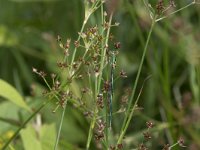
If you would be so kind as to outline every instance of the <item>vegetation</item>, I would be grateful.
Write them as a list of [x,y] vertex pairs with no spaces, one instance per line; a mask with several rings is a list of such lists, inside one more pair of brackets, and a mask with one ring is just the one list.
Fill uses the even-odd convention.
[[0,7],[0,142],[1,149],[22,150],[44,150],[55,149],[79,150],[83,149],[128,150],[133,149],[144,150],[151,149],[155,150],[186,149],[196,150],[200,149],[200,129],[198,125],[200,121],[200,55],[198,42],[200,38],[199,26],[200,22],[199,2],[195,0],[177,2],[172,0],[143,0],[139,1],[131,0],[112,0],[108,1],[98,0],[76,0],[72,1],[54,0],[0,0]]

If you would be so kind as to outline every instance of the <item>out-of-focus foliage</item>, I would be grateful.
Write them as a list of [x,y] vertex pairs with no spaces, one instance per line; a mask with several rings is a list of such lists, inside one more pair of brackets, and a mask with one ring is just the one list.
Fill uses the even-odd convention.
[[[150,73],[153,77],[145,84],[139,105],[144,109],[135,115],[124,140],[127,147],[137,147],[142,141],[146,121],[153,120],[156,125],[151,142],[146,144],[154,149],[161,149],[164,144],[168,143],[172,144],[181,136],[185,138],[188,149],[195,150],[200,149],[200,129],[199,125],[200,121],[200,48],[199,44],[200,38],[200,5],[190,7],[156,24],[150,43],[139,83],[140,86]],[[49,73],[57,71],[56,62],[61,57],[62,53],[56,41],[56,36],[60,35],[64,42],[67,38],[76,39],[84,17],[82,0],[0,0],[0,78],[6,81],[14,86],[24,98],[26,102],[32,109],[36,109],[46,98],[41,95],[45,87],[41,79],[35,76],[32,72],[32,67],[36,67]],[[115,85],[116,89],[113,110],[116,111],[120,108],[120,102],[125,90],[134,84],[135,76],[150,26],[150,17],[141,0],[120,0],[114,16],[114,21],[119,22],[120,26],[112,30],[112,32],[116,39],[121,42],[122,47],[120,53],[117,58],[118,67],[124,69],[128,74],[128,78],[121,81],[116,81]],[[50,103],[40,114],[42,123],[37,123],[37,117],[24,129],[12,145],[16,150],[21,149],[40,149],[44,150],[51,149],[54,145],[56,133],[60,120],[61,112],[59,109],[55,114],[51,112],[55,108],[54,103]],[[88,133],[89,125],[84,115],[69,105],[65,117],[59,145],[61,149],[84,149]],[[21,109],[10,102],[0,97],[0,146],[12,136],[14,132],[20,125],[30,114]],[[122,118],[117,120],[115,116],[113,118],[113,134],[120,130]],[[90,20],[89,24],[93,25],[98,24],[99,16],[98,11]],[[191,1],[177,1],[177,8],[183,7]],[[154,8],[157,1],[149,1]],[[74,89],[81,85],[81,83],[74,83]],[[136,90],[140,90],[141,86]],[[93,146],[97,143],[93,142]]]
[[24,101],[20,94],[10,85],[4,81],[0,79],[0,96],[5,98],[11,101],[17,105],[29,111],[31,111],[30,109]]

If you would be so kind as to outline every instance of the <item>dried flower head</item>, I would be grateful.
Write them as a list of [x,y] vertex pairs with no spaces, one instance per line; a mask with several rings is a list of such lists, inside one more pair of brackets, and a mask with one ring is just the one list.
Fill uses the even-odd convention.
[[105,22],[103,26],[106,30],[107,29],[110,27],[109,22]]
[[159,0],[156,6],[156,7],[157,12],[160,16],[164,10],[164,4],[163,0]]
[[65,63],[61,62],[57,62],[57,66],[62,69],[67,68],[69,66]]
[[47,74],[43,71],[40,71],[39,73],[42,78],[45,78]]
[[92,112],[88,111],[86,112],[84,112],[83,115],[87,117],[92,117]]
[[114,43],[114,45],[115,49],[119,49],[121,47],[121,43],[119,42],[118,42]]
[[150,133],[148,132],[144,132],[143,135],[146,140],[150,140],[152,138]]
[[118,144],[117,147],[119,150],[123,149],[123,144]]
[[51,76],[52,79],[55,79],[56,75],[57,74],[52,73]]
[[57,36],[57,41],[60,42],[61,42],[61,38],[58,34]]
[[116,147],[111,145],[109,148],[111,150],[115,150],[116,148]]
[[81,91],[84,95],[85,94],[89,92],[89,88],[85,87],[86,88],[82,88]]
[[185,142],[183,138],[179,138],[178,143],[180,147],[186,147],[184,144]]
[[108,80],[104,82],[103,89],[104,92],[108,92],[110,88],[110,82]]
[[95,76],[97,77],[98,76],[100,72],[98,71],[100,71],[98,66],[97,65],[94,69]]
[[175,1],[174,0],[170,0],[169,3],[171,7],[176,7]]
[[101,93],[97,95],[97,106],[102,109],[103,108],[104,108],[103,95],[102,93]]
[[147,128],[149,129],[153,127],[154,126],[153,122],[149,121],[147,121],[146,124]]
[[104,134],[102,133],[95,133],[95,139],[98,141],[102,140],[104,138]]
[[121,70],[120,73],[120,77],[125,78],[127,78],[127,75],[125,71]]
[[106,124],[103,120],[99,119],[97,123],[97,132],[99,133],[103,133],[106,126]]
[[67,39],[65,46],[65,49],[69,49],[71,41],[71,39]]
[[80,45],[80,42],[78,41],[74,41],[74,44],[77,49]]
[[40,77],[45,78],[45,77],[47,74],[43,71],[38,71],[36,68],[32,67],[32,71],[40,76]]
[[138,150],[148,150],[148,148],[142,143],[141,145],[140,143]]
[[37,73],[38,72],[36,68],[32,67],[32,71],[35,73]]

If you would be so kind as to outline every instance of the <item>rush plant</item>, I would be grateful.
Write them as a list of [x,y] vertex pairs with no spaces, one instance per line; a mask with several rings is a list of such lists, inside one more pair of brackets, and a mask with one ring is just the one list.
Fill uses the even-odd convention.
[[[57,63],[58,72],[48,73],[35,68],[32,69],[34,73],[40,76],[46,84],[47,89],[44,93],[45,101],[21,126],[15,133],[9,141],[4,145],[3,149],[6,149],[11,142],[33,117],[35,117],[37,113],[49,103],[53,103],[54,107],[52,112],[56,113],[58,109],[62,110],[59,126],[55,143],[54,150],[58,149],[60,137],[61,137],[63,125],[63,121],[65,119],[65,112],[68,107],[72,107],[77,109],[83,113],[87,119],[89,126],[87,140],[85,144],[85,149],[92,149],[91,142],[97,143],[94,147],[96,148],[110,150],[119,150],[125,147],[123,141],[133,116],[139,108],[138,103],[145,83],[152,76],[148,76],[144,81],[141,87],[138,84],[140,78],[146,55],[153,31],[157,23],[195,4],[199,4],[195,0],[183,7],[169,13],[167,12],[176,6],[175,2],[171,0],[166,6],[162,0],[158,0],[156,7],[152,7],[150,3],[146,0],[143,0],[145,8],[148,12],[151,19],[151,24],[147,38],[146,38],[142,54],[135,80],[134,80],[132,89],[125,97],[126,108],[122,110],[118,111],[113,110],[113,103],[117,89],[115,83],[119,80],[127,77],[126,72],[125,72],[119,68],[117,58],[122,45],[115,38],[111,32],[114,27],[120,25],[117,23],[113,23],[113,16],[114,12],[105,12],[105,1],[101,0],[84,0],[85,12],[83,23],[80,32],[79,31],[77,40],[73,41],[70,39],[63,41],[62,37],[58,36],[57,41],[64,56],[58,60]],[[116,137],[114,134],[113,129],[113,118],[117,118],[118,113],[123,114],[123,121],[121,125],[121,129]],[[150,133],[153,127],[153,122],[146,122],[147,131],[142,134],[146,142],[152,138]],[[101,15],[101,22],[92,26],[89,22],[90,18],[97,13]],[[174,145],[165,145],[163,149],[170,149],[177,145],[184,147],[184,139],[179,139]],[[138,149],[144,150],[147,149],[143,141]],[[140,88],[139,93],[135,92],[137,88]]]

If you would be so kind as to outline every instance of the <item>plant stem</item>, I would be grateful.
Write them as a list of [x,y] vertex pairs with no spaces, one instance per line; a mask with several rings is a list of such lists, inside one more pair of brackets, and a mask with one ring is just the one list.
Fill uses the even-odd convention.
[[[120,144],[121,143],[126,131],[131,120],[133,115],[134,109],[136,106],[138,102],[139,98],[135,101],[134,105],[132,105],[132,104],[135,94],[136,89],[138,82],[141,72],[143,64],[147,50],[149,44],[150,38],[152,34],[153,29],[156,22],[155,23],[156,17],[155,15],[155,17],[152,21],[151,27],[146,41],[145,46],[142,57],[139,67],[136,77],[136,78],[132,92],[130,100],[128,106],[127,115],[125,117],[122,127],[120,135],[118,139],[117,144]],[[132,111],[131,109],[132,107]]]
[[63,122],[66,109],[66,103],[65,106],[64,106],[61,118],[58,132],[56,139],[56,144],[55,142],[54,150],[57,150],[57,148],[59,140],[60,134],[62,127]]
[[93,133],[93,130],[95,125],[97,114],[97,106],[95,106],[95,110],[96,110],[94,113],[94,115],[92,119],[92,121],[90,125],[89,133],[87,141],[86,149],[89,150],[90,145]]
[[[110,33],[110,26],[107,31],[105,43],[104,44],[102,43],[101,61],[99,75],[96,79],[95,92],[96,97],[97,95],[100,91],[101,83],[102,80],[100,79],[102,79],[103,71],[106,53],[106,48],[103,48],[105,47],[103,46],[108,44],[108,41]],[[93,130],[95,126],[96,119],[97,119],[98,108],[99,107],[95,106],[94,111],[94,115],[91,122],[88,136],[86,147],[87,150],[89,149],[93,133]],[[111,13],[109,21],[109,26],[111,25],[112,17],[113,13],[112,15]],[[101,12],[103,16],[103,14],[103,10],[101,7]],[[103,21],[104,19],[102,16]],[[102,33],[103,35],[103,32]]]
[[[96,11],[99,6],[98,7],[98,3],[100,6],[104,4],[103,3],[101,0],[99,0],[93,4],[92,8],[91,8],[87,10],[85,10],[87,14],[87,16],[86,14],[82,25],[81,30],[79,33],[79,35],[77,41],[80,41],[81,35],[82,34],[86,24],[91,15]],[[76,55],[77,49],[77,47],[75,47],[75,48],[72,55],[71,66],[73,63]]]
[[6,143],[3,147],[2,150],[5,150],[13,140],[17,137],[19,133],[31,119],[43,108],[44,108],[45,105],[46,107],[46,103],[47,105],[49,101],[44,103],[29,117],[23,124],[22,124],[20,128],[18,128],[18,129],[15,133]]
[[170,150],[177,145],[178,145],[178,142],[174,144],[169,147],[169,150]]
[[[103,72],[104,64],[106,56],[106,46],[104,49],[104,47],[102,47],[101,58],[100,70],[99,73],[100,71],[99,75],[98,86],[98,91],[100,91],[101,84],[101,80]],[[110,26],[107,31],[105,44],[101,46],[105,46],[108,44],[109,37],[110,33]],[[109,20],[109,27],[111,24],[113,13],[111,13]]]

